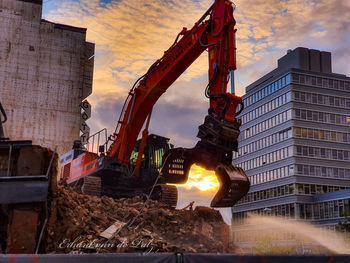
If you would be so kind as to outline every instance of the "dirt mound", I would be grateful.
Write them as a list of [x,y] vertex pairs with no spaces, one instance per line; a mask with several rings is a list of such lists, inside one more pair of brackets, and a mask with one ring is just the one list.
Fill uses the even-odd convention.
[[[46,240],[46,253],[91,253],[100,252],[105,253],[128,252],[207,252],[217,253],[232,252],[229,248],[229,228],[222,218],[220,212],[206,207],[197,207],[193,210],[179,210],[168,208],[163,204],[150,199],[145,206],[141,198],[115,200],[104,196],[100,198],[77,193],[70,187],[59,185],[51,203],[49,220],[47,230],[48,234]],[[104,232],[109,227],[109,232],[106,239],[106,232]],[[100,236],[102,232],[105,237]]]

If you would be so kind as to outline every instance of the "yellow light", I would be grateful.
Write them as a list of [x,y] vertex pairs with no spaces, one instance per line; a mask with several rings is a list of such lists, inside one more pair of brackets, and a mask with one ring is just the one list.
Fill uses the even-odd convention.
[[187,182],[185,184],[181,185],[176,185],[179,187],[183,187],[189,190],[193,188],[197,188],[201,191],[214,191],[218,189],[219,185],[219,183],[216,176],[214,171],[207,170],[201,167],[196,165],[192,165],[189,173],[189,177]]
[[346,117],[347,122],[350,123],[350,117]]

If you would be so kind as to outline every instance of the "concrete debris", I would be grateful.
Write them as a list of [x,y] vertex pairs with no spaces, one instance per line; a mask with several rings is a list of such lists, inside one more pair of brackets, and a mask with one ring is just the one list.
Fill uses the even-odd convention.
[[106,238],[106,239],[110,239],[124,227],[126,223],[122,222],[118,220],[117,221],[113,223],[113,224],[100,234],[100,236]]
[[143,200],[139,197],[115,200],[106,196],[98,197],[79,194],[70,187],[59,185],[51,203],[50,216],[47,232],[46,253],[91,253],[150,252],[198,252],[217,253],[234,252],[229,246],[229,227],[224,221],[219,211],[206,207],[197,207],[192,210],[178,210],[170,208],[159,202],[150,199],[140,215],[139,213],[144,205]]

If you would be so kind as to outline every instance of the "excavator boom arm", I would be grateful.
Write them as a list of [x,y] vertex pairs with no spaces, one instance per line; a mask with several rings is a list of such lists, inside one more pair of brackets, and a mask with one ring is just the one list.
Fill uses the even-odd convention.
[[[231,2],[227,0],[217,0],[189,31],[185,27],[178,35],[177,40],[181,34],[182,36],[181,40],[177,41],[164,53],[163,57],[155,62],[144,76],[139,79],[130,92],[116,129],[112,136],[113,142],[108,151],[109,156],[118,158],[123,163],[129,163],[130,156],[138,136],[147,118],[150,114],[154,105],[160,97],[183,72],[208,48],[209,58],[209,82],[206,93],[210,101],[210,107],[215,114],[224,116],[227,121],[233,122],[235,118],[236,106],[242,102],[241,98],[226,92],[229,71],[236,69],[235,50],[235,21],[233,17],[233,6]],[[211,19],[205,20],[209,14]]]

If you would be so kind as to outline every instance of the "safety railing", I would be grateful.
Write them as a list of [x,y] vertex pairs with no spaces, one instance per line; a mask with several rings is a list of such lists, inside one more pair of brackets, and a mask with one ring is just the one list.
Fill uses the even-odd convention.
[[[84,145],[86,149],[90,152],[95,153],[97,154],[102,152],[105,153],[108,149],[108,142],[109,142],[106,128],[103,129],[97,132],[89,137],[86,144]],[[104,148],[103,151],[100,148],[100,146]]]

